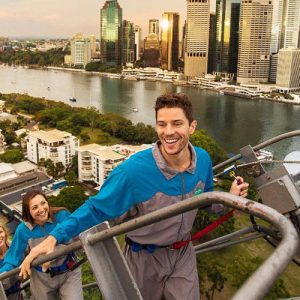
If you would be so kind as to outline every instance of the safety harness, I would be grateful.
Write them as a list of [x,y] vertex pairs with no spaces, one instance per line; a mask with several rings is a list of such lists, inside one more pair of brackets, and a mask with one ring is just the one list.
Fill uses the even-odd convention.
[[178,250],[186,245],[192,241],[199,239],[222,224],[226,221],[231,217],[233,216],[233,214],[234,210],[230,210],[229,212],[219,218],[203,229],[196,233],[190,238],[192,239],[176,242],[171,245],[166,245],[164,246],[152,244],[141,244],[131,240],[131,239],[127,237],[125,238],[125,242],[130,246],[132,251],[134,252],[138,252],[142,250],[146,250],[148,253],[153,254],[156,249],[161,248],[166,248],[172,250]]
[[70,253],[69,253],[63,263],[59,266],[50,267],[47,271],[43,272],[42,267],[40,266],[36,266],[35,268],[37,271],[50,274],[50,277],[54,277],[54,276],[62,274],[68,271],[74,270],[77,267],[83,263],[83,261],[82,260],[78,261],[76,255],[72,252]]

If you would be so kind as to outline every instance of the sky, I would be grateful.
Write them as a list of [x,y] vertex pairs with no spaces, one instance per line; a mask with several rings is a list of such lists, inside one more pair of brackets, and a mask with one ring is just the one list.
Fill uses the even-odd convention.
[[[0,0],[0,36],[10,37],[26,37],[69,38],[73,37],[77,32],[81,32],[86,36],[93,34],[99,39],[99,27],[100,9],[106,0]],[[123,9],[123,18],[141,26],[143,31],[142,36],[148,35],[148,20],[152,18],[160,19],[163,12],[179,12],[182,25],[186,17],[186,0],[117,0]]]

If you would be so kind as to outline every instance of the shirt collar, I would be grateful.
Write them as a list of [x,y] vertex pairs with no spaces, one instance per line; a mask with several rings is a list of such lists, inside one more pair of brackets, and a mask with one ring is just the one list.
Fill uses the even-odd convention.
[[[158,141],[154,144],[152,151],[152,153],[158,167],[163,174],[167,179],[171,179],[176,176],[180,172],[170,167],[165,160],[159,148],[162,142]],[[191,153],[191,162],[190,166],[184,171],[193,174],[195,173],[197,160],[196,153],[191,143],[189,142],[188,146]]]
[[[24,222],[26,226],[27,226],[30,231],[32,231],[36,226],[40,226],[39,225],[34,223],[35,224],[31,224],[29,221],[25,221],[27,222]],[[48,223],[54,223],[54,221],[50,216],[49,218],[46,222],[45,224]]]

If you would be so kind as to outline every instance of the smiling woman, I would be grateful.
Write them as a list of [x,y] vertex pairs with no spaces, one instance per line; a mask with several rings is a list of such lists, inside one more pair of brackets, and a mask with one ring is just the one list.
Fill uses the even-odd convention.
[[[48,236],[50,231],[54,229],[56,225],[60,223],[68,217],[70,213],[64,208],[50,206],[46,197],[43,193],[37,190],[34,190],[24,195],[22,202],[23,218],[24,222],[19,225],[17,229],[10,247],[5,256],[4,261],[0,269],[0,273],[10,270],[19,266],[26,252],[27,248],[31,249],[42,241]],[[71,300],[83,300],[81,277],[81,268],[72,269],[76,262],[76,257],[74,253],[70,253],[64,257],[61,257],[51,262],[49,271],[44,272],[40,266],[36,267],[32,270],[30,286],[31,292],[34,299],[41,299],[50,300],[54,299]],[[58,245],[59,249],[65,245]]]

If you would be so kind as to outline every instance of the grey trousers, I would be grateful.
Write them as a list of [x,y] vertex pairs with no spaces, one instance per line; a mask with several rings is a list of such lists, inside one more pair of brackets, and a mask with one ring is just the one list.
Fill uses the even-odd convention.
[[200,300],[199,283],[197,269],[195,252],[191,245],[187,245],[179,250],[172,250],[165,248],[159,248],[152,254],[148,253],[145,249],[138,252],[131,251],[130,246],[126,245],[124,253],[130,269],[136,281],[144,300],[159,300],[163,297],[168,300]]
[[60,299],[65,300],[83,300],[83,296],[81,276],[81,268],[79,267],[72,271],[52,277],[52,279],[48,273],[43,273],[33,269],[31,275],[30,288],[32,296],[32,299],[39,300],[56,300]]

